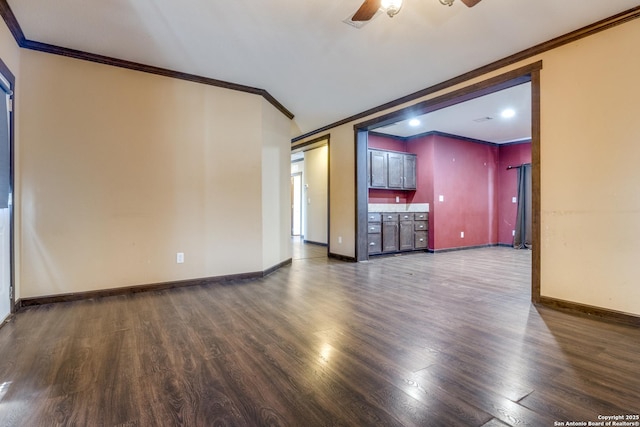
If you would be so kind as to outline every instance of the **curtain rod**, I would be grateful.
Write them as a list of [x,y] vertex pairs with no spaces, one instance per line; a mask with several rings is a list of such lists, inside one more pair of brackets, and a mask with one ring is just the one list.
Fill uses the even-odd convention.
[[524,163],[519,166],[511,166],[511,165],[506,167],[507,170],[516,169],[520,168],[521,167],[526,165],[530,165],[530,163]]

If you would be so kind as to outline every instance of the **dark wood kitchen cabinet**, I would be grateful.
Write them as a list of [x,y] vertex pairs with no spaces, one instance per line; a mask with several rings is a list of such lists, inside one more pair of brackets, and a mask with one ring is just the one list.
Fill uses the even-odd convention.
[[414,213],[410,212],[406,212],[402,213],[399,213],[399,251],[408,251],[414,249]]
[[381,213],[368,213],[368,252],[370,255],[375,254],[380,254],[382,251],[382,236],[381,217]]
[[399,232],[398,213],[382,213],[382,252],[397,252],[399,249]]
[[382,150],[369,150],[369,163],[368,167],[369,177],[369,188],[376,188],[406,190],[414,190],[417,188],[416,171],[417,158],[415,154],[397,152]]
[[387,188],[387,154],[385,151],[373,150],[369,150],[369,186],[372,188]]
[[387,184],[388,188],[399,189],[403,189],[404,179],[404,170],[403,166],[404,162],[404,155],[401,153],[391,152],[387,152]]
[[410,190],[415,190],[417,187],[416,166],[417,162],[417,156],[410,154],[405,154],[403,157],[403,189]]
[[381,213],[368,213],[368,233],[369,255],[401,252],[417,250],[426,250],[428,247],[428,213],[399,212],[385,212]]

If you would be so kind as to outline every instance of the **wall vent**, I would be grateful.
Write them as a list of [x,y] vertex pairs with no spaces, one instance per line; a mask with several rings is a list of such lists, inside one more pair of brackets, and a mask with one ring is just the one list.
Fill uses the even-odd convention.
[[484,117],[479,118],[472,120],[475,122],[481,123],[482,122],[493,120],[493,118],[488,116],[486,116]]

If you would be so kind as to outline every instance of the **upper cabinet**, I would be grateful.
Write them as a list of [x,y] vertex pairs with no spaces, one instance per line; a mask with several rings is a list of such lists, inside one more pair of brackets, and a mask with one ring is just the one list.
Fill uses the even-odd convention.
[[380,150],[368,150],[369,178],[369,188],[375,188],[409,190],[416,190],[416,155],[414,154]]
[[387,188],[387,153],[383,151],[373,150],[369,150],[369,186],[375,188]]

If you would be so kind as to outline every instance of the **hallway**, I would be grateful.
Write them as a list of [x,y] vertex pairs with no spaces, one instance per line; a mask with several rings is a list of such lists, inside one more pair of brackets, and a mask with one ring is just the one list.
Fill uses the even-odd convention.
[[327,258],[327,247],[322,245],[315,244],[309,243],[305,243],[300,236],[292,236],[292,261],[315,258]]

